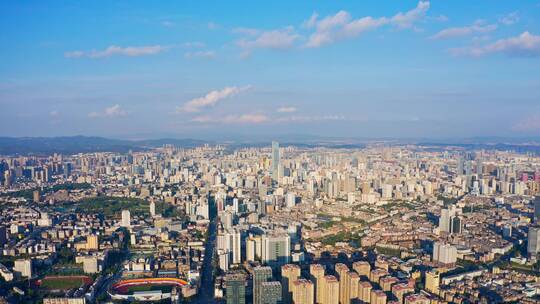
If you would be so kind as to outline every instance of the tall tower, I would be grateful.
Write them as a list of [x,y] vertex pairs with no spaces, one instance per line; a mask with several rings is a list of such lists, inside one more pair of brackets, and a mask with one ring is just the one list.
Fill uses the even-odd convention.
[[278,304],[282,303],[282,292],[281,283],[277,281],[272,281],[270,282],[265,282],[261,283],[261,291],[260,295],[261,299],[259,303],[262,304]]
[[245,295],[245,276],[239,273],[237,274],[231,274],[227,275],[225,279],[226,291],[226,304],[246,304]]
[[[262,290],[262,283],[270,281],[272,278],[272,269],[267,266],[265,267],[257,267],[253,269],[253,304],[261,304],[263,303],[261,294]],[[279,291],[281,292],[281,286]],[[281,293],[280,297],[281,300]]]
[[292,303],[293,282],[295,282],[300,276],[301,270],[299,266],[294,264],[286,264],[281,267],[282,281],[282,287],[283,295],[282,299],[284,304],[288,304]]
[[529,227],[528,237],[527,252],[529,253],[530,257],[536,260],[537,255],[540,251],[540,227],[531,227],[533,226]]
[[121,225],[123,227],[129,228],[130,226],[131,219],[130,215],[130,211],[128,210],[122,210],[122,214]]
[[150,202],[149,209],[150,209],[150,213],[151,217],[155,217],[156,215],[156,206],[154,201],[153,198]]
[[93,234],[87,237],[86,249],[89,250],[99,250],[99,239],[97,235]]
[[435,269],[433,270],[425,273],[425,284],[426,290],[427,290],[432,293],[437,295],[439,294],[440,274],[438,270]]
[[310,267],[310,273],[312,281],[315,283],[315,302],[318,303],[322,303],[322,299],[323,289],[322,285],[323,283],[323,279],[325,275],[325,270],[323,266],[319,264],[311,264]]
[[322,304],[338,304],[339,302],[339,282],[335,276],[328,275],[330,276],[324,276],[322,286],[323,286],[321,294],[322,298],[320,302]]
[[314,285],[311,281],[301,278],[293,282],[292,290],[293,298],[293,303],[298,304],[314,304]]
[[536,224],[540,224],[540,196],[536,196],[534,200],[534,217],[533,219]]
[[272,173],[272,179],[275,181],[279,181],[280,158],[279,143],[273,140],[272,145],[272,164],[271,168],[272,170],[271,175]]

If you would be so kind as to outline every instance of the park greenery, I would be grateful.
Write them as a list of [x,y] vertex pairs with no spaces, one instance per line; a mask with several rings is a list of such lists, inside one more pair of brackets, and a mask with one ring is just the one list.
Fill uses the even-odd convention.
[[[146,217],[150,215],[149,207],[150,203],[145,200],[137,198],[114,197],[108,196],[102,196],[98,197],[86,198],[71,204],[71,208],[77,213],[96,214],[100,214],[106,217],[120,217],[122,210],[129,210],[132,216],[144,216]],[[164,202],[158,201],[156,204],[156,212],[165,217],[178,217],[180,214],[175,206]]]

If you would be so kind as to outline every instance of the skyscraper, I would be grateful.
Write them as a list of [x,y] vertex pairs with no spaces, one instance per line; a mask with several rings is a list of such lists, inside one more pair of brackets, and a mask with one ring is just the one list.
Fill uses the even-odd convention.
[[534,217],[533,219],[536,224],[540,224],[540,196],[536,196],[534,200]]
[[[272,269],[269,267],[255,267],[253,270],[253,304],[262,304],[261,288],[262,284],[262,283],[270,281],[272,278]],[[280,292],[281,292],[281,286],[280,288]],[[281,298],[281,294],[280,293],[280,298]]]
[[275,182],[279,180],[280,162],[280,158],[279,143],[273,140],[272,145],[272,164],[271,168],[272,170],[271,175],[272,173],[272,178]]
[[425,284],[426,290],[427,290],[432,293],[437,294],[439,293],[440,275],[439,271],[435,269],[430,271],[426,272],[425,277]]
[[286,234],[281,235],[264,235],[262,238],[262,256],[261,258],[263,263],[267,263],[271,266],[278,266],[283,265],[289,262],[290,258],[290,236]]
[[99,250],[99,240],[97,235],[89,235],[87,238],[86,249],[89,250]]
[[339,282],[339,287],[340,293],[339,300],[340,298],[340,303],[348,303],[349,297],[348,298],[349,287],[347,278],[347,274],[349,270],[348,266],[342,263],[338,263],[336,264],[335,265],[335,271],[338,276]]
[[283,297],[282,298],[284,304],[288,304],[292,303],[293,282],[295,282],[300,276],[301,271],[299,266],[294,264],[286,264],[281,267]]
[[453,216],[455,217],[451,217],[451,227],[450,232],[453,234],[460,234],[462,231],[463,224],[461,218],[457,216]]
[[280,282],[276,281],[271,281],[269,282],[265,282],[261,283],[260,301],[257,303],[264,304],[278,304],[282,303],[282,287]]
[[292,296],[294,304],[314,304],[314,285],[311,281],[301,278],[294,281],[292,285]]
[[540,251],[540,227],[530,227],[529,230],[528,234],[528,238],[527,251],[530,257],[534,259]]
[[324,276],[323,281],[322,287],[322,292],[321,296],[322,298],[320,302],[322,304],[338,304],[339,302],[339,282],[335,276],[328,275],[330,276]]
[[446,265],[453,264],[456,262],[457,258],[457,249],[456,247],[452,245],[439,242],[435,242],[433,246],[433,254],[432,259],[434,262],[438,262]]
[[122,210],[122,214],[121,225],[122,227],[126,227],[129,228],[130,226],[131,219],[130,215],[130,211],[128,210]]
[[246,304],[245,297],[245,283],[246,283],[244,274],[239,273],[234,274],[230,274],[225,277],[226,292],[226,304]]
[[323,289],[322,285],[323,283],[323,279],[325,275],[325,270],[323,266],[319,264],[311,264],[310,267],[310,273],[311,279],[315,284],[315,299],[316,303],[322,303],[322,297]]
[[156,206],[154,201],[153,198],[150,202],[149,209],[150,209],[150,213],[151,217],[155,217],[156,215]]

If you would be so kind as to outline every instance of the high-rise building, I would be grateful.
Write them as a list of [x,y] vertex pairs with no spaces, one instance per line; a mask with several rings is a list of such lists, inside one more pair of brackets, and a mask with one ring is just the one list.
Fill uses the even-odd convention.
[[34,190],[33,193],[33,202],[37,203],[40,202],[40,191],[38,190]]
[[128,210],[122,210],[121,226],[124,227],[128,228],[131,226],[131,222],[130,211]]
[[529,229],[528,236],[528,240],[527,251],[530,257],[535,258],[537,258],[536,257],[540,251],[540,226],[536,226],[538,227],[530,227]]
[[315,299],[316,303],[322,303],[323,283],[323,279],[325,275],[325,270],[323,266],[319,264],[310,264],[310,272],[311,280],[314,282],[315,286]]
[[442,264],[447,265],[454,264],[457,260],[457,248],[454,246],[449,244],[445,244],[440,242],[435,242],[433,246],[433,254],[432,259],[434,262],[438,262]]
[[455,216],[451,217],[451,224],[450,233],[455,234],[459,234],[462,232],[463,224],[462,219],[458,216]]
[[229,274],[225,277],[226,295],[226,304],[245,304],[246,300],[245,298],[246,294],[245,290],[246,280],[244,275],[240,273],[233,274]]
[[292,285],[292,296],[293,302],[291,303],[298,304],[314,304],[314,284],[310,281],[302,278],[294,281]]
[[282,235],[264,235],[262,238],[261,251],[262,257],[261,255],[262,262],[272,266],[278,267],[287,263],[290,261],[290,237],[287,233]]
[[261,283],[260,302],[257,303],[264,304],[278,304],[282,303],[282,287],[280,282],[276,281],[271,281],[269,282],[265,282]]
[[366,261],[356,261],[358,262],[354,262],[352,266],[353,268],[360,276],[369,277],[371,269],[371,268],[370,264]]
[[334,276],[328,275],[323,278],[322,291],[321,296],[322,298],[320,303],[323,304],[338,304],[339,302],[339,283],[338,279]]
[[88,274],[91,274],[98,273],[100,270],[98,257],[94,256],[85,256],[83,260],[83,271]]
[[234,264],[240,264],[241,262],[241,235],[240,231],[236,230],[234,230],[226,233],[226,237],[228,238],[230,246],[229,248],[231,252],[231,262]]
[[404,297],[404,304],[430,304],[430,299],[425,296],[426,295],[420,294],[411,294]]
[[366,303],[369,303],[371,298],[371,294],[372,286],[370,282],[365,281],[361,281],[359,284],[359,287],[358,296],[360,300]]
[[13,269],[14,273],[18,274],[21,277],[31,278],[33,274],[32,261],[31,259],[17,259],[19,260],[15,260]]
[[87,235],[86,249],[89,250],[99,250],[99,239],[97,235],[89,235],[88,237]]
[[340,303],[348,303],[349,299],[349,288],[348,275],[349,269],[347,265],[340,263],[336,263],[335,266],[335,271],[338,277],[339,281],[340,298]]
[[0,226],[0,247],[2,247],[7,241],[7,230],[6,226]]
[[360,277],[356,272],[352,271],[351,271],[347,273],[348,281],[348,287],[349,291],[348,292],[349,300],[353,299],[358,298],[358,293],[359,287]]
[[280,165],[281,167],[280,160],[280,156],[279,143],[273,140],[272,145],[272,162],[271,166],[272,170],[271,175],[272,173],[272,178],[274,181],[278,181],[279,179]]
[[[272,270],[271,268],[266,266],[267,267],[255,267],[253,270],[253,304],[262,304],[261,290],[262,283],[267,282],[272,280]],[[280,292],[281,292],[281,286],[280,288]],[[280,293],[280,298],[281,298],[281,294]]]
[[536,196],[534,200],[534,222],[538,224],[540,224],[540,196]]
[[449,233],[461,233],[462,227],[462,223],[461,218],[457,217],[458,211],[454,204],[445,209],[441,209],[441,214],[439,218],[439,231]]
[[439,294],[440,276],[440,272],[435,269],[430,271],[426,272],[425,277],[425,286],[426,290],[434,294],[438,295]]
[[381,290],[371,290],[370,297],[370,304],[386,304],[387,302],[387,296],[385,292]]
[[301,270],[299,266],[295,264],[286,264],[281,267],[282,283],[282,292],[283,294],[282,299],[284,304],[288,304],[293,303],[292,300],[293,282],[297,280],[300,276]]
[[153,199],[150,202],[149,209],[151,217],[155,217],[156,215],[156,205]]

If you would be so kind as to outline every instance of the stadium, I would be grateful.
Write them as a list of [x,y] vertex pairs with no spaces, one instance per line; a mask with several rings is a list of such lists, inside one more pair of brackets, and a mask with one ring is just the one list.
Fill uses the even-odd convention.
[[141,279],[136,279],[122,280],[112,285],[108,292],[113,300],[144,301],[160,301],[166,299],[170,299],[174,297],[178,297],[181,293],[179,289],[189,284],[187,281],[175,278],[143,278]]

